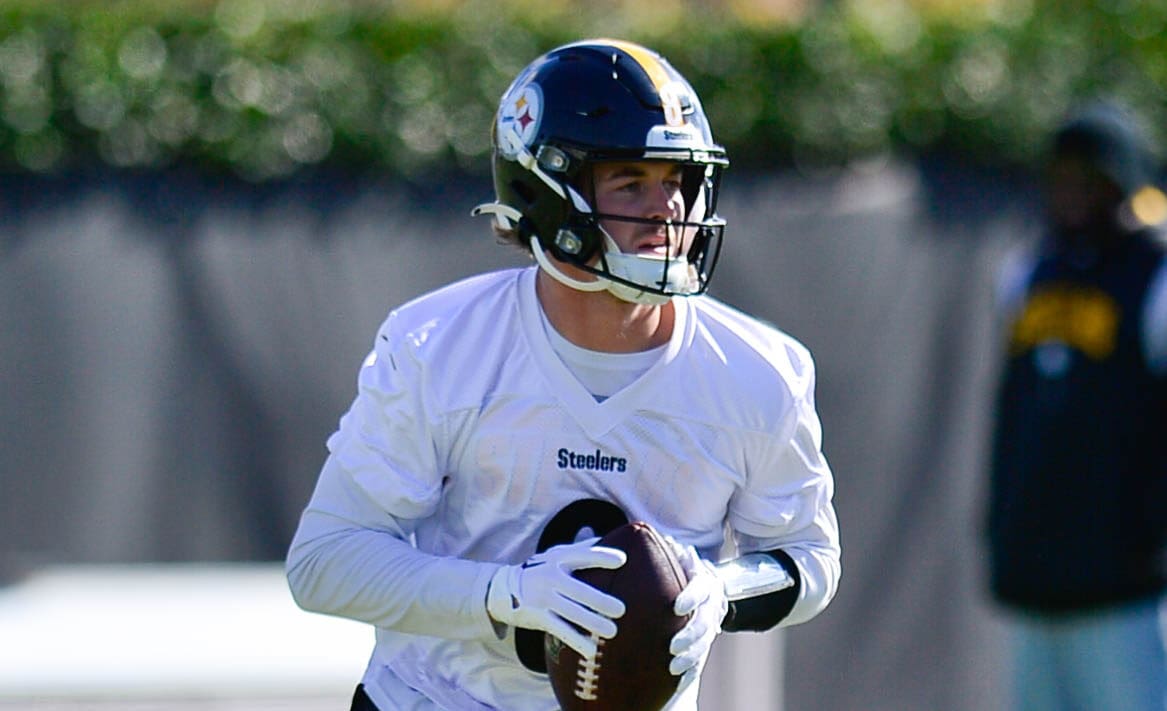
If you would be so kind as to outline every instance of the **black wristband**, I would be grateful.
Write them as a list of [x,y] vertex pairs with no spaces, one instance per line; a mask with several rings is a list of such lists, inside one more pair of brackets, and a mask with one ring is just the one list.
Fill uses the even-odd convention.
[[788,616],[798,598],[801,585],[801,577],[797,564],[786,552],[778,549],[764,552],[773,558],[788,572],[795,582],[793,586],[774,592],[730,602],[728,612],[722,623],[722,629],[729,632],[746,631],[762,632],[771,629]]

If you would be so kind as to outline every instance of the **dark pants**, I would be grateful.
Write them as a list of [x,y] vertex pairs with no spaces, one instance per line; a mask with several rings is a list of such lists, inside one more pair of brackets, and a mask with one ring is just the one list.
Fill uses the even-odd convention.
[[354,693],[351,706],[350,711],[379,711],[366,694],[362,685],[358,685]]

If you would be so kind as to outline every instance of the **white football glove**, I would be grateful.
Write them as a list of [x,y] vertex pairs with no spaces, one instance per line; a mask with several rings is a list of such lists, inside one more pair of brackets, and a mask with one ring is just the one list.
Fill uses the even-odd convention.
[[492,576],[487,595],[487,611],[496,622],[516,627],[540,630],[554,635],[585,658],[593,658],[597,650],[596,637],[610,638],[616,635],[617,627],[613,619],[621,617],[625,611],[625,604],[617,598],[606,594],[572,576],[574,570],[589,568],[617,569],[624,564],[627,556],[622,550],[593,546],[600,539],[593,538],[571,544],[555,546],[533,556],[520,565],[503,566]]
[[728,601],[725,586],[711,563],[699,557],[694,547],[682,545],[670,537],[666,537],[673,548],[689,581],[676,599],[674,606],[675,615],[686,615],[691,612],[692,616],[683,628],[675,634],[670,643],[670,652],[673,656],[668,670],[674,675],[683,675],[679,686],[684,689],[700,674],[716,637],[721,631],[721,624],[728,611]]

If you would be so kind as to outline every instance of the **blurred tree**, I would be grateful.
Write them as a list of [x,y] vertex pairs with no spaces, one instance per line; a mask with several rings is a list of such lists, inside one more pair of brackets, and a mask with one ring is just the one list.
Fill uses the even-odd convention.
[[105,165],[132,171],[181,164],[236,174],[257,182],[284,178],[319,167],[407,176],[448,169],[483,172],[489,119],[508,78],[537,53],[574,38],[599,35],[627,37],[658,49],[690,76],[738,166],[830,166],[893,151],[942,151],[981,163],[1028,163],[1040,138],[1073,103],[1102,92],[1138,109],[1160,139],[1167,124],[1167,5],[1138,0],[1068,3],[1051,0],[721,0],[715,2],[611,0],[580,3],[563,0],[113,0],[0,0],[0,170],[48,173]]

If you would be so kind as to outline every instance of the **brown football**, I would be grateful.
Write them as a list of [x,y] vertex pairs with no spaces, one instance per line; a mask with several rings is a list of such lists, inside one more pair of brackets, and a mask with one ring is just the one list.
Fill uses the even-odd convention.
[[627,563],[615,570],[593,568],[576,571],[576,577],[622,600],[626,606],[625,614],[616,620],[618,631],[612,639],[600,639],[595,660],[586,659],[551,635],[545,635],[544,652],[552,687],[563,711],[656,711],[666,703],[676,690],[680,678],[669,673],[669,642],[688,619],[673,614],[673,603],[688,580],[670,546],[653,527],[643,522],[632,522],[616,528],[600,539],[598,545],[620,549],[627,554]]

